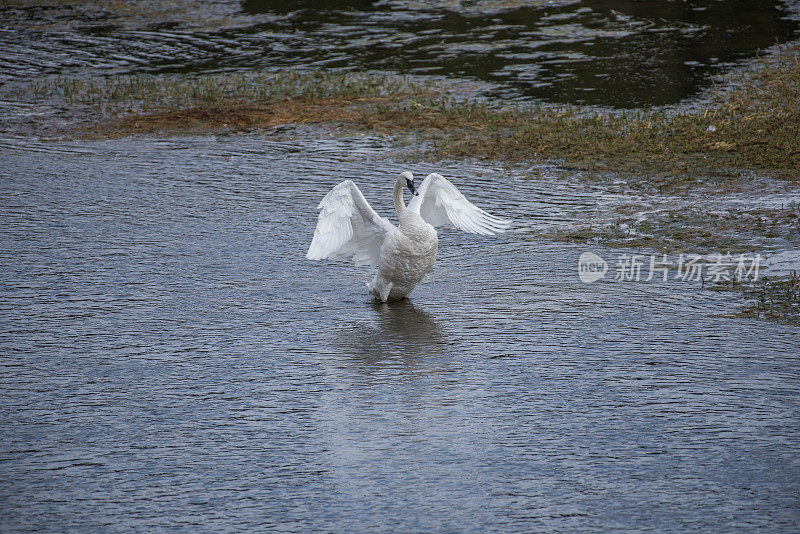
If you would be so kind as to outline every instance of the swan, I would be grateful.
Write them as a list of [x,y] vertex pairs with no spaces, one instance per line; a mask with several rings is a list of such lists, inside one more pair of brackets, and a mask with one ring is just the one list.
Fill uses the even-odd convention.
[[[489,235],[503,232],[510,227],[510,221],[493,216],[469,202],[452,183],[437,173],[428,174],[417,191],[412,172],[404,171],[398,176],[393,189],[394,206],[399,219],[399,225],[395,226],[387,219],[380,216],[368,203],[360,190],[352,180],[346,180],[337,185],[322,199],[317,208],[321,210],[311,243],[306,256],[310,260],[354,258],[356,265],[378,266],[378,273],[366,284],[369,291],[383,302],[404,299],[434,265],[438,249],[438,237],[435,226],[450,225],[470,233]],[[407,207],[402,194],[406,185],[414,196]]]

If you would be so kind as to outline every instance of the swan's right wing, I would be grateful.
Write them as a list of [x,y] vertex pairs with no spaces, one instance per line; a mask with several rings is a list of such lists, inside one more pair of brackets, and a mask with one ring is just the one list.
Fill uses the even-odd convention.
[[510,221],[496,217],[469,202],[461,192],[449,181],[437,173],[431,173],[423,181],[418,190],[418,195],[413,197],[408,206],[409,210],[419,213],[424,220],[433,226],[452,226],[467,232],[486,235],[492,235],[503,232],[511,226]]
[[334,187],[322,200],[318,206],[321,210],[313,238],[306,256],[308,259],[317,260],[328,258],[333,259],[341,259],[353,257],[357,265],[377,265],[380,250],[385,234],[394,228],[389,221],[380,217],[371,207],[353,181],[347,180]]

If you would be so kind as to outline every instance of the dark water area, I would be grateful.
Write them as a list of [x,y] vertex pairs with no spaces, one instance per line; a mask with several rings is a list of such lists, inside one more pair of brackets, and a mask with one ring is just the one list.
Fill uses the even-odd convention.
[[674,1],[479,1],[475,2],[385,1],[284,2],[268,0],[247,0],[240,2],[195,2],[190,9],[166,9],[163,2],[140,2],[120,12],[119,4],[54,4],[25,2],[0,6],[0,81],[10,81],[52,75],[106,75],[120,73],[195,73],[290,68],[334,68],[455,77],[495,84],[484,93],[496,97],[629,108],[676,103],[711,85],[712,77],[755,57],[758,50],[798,38],[798,6],[795,2],[758,0]]
[[[537,2],[413,3],[417,8],[386,10],[387,3],[305,1],[287,8],[285,3],[267,0],[245,0],[243,10],[254,13],[286,14],[287,18],[274,26],[275,32],[288,25],[313,36],[315,50],[310,50],[309,59],[333,66],[348,67],[352,59],[336,58],[350,49],[359,68],[472,78],[502,85],[493,95],[506,98],[523,98],[627,108],[678,102],[707,85],[710,74],[754,55],[755,50],[797,37],[798,25],[777,2],[739,1],[680,2],[670,1]],[[376,36],[376,25],[386,28]],[[322,48],[328,58],[317,56]]]
[[4,138],[0,148],[0,526],[2,532],[280,531],[285,532],[797,532],[800,522],[800,357],[798,328],[729,316],[737,308],[730,296],[689,282],[579,281],[576,268],[578,255],[589,249],[611,260],[620,251],[522,238],[516,231],[492,238],[442,230],[438,264],[406,303],[372,304],[364,285],[371,271],[345,262],[309,262],[303,257],[313,232],[317,202],[338,181],[352,177],[378,212],[394,219],[389,191],[398,168],[446,174],[475,203],[524,227],[560,224],[612,206],[616,200],[598,189],[544,172],[529,180],[501,166],[389,161],[384,139],[326,137],[312,129],[289,140],[260,135],[189,138],[56,142]]

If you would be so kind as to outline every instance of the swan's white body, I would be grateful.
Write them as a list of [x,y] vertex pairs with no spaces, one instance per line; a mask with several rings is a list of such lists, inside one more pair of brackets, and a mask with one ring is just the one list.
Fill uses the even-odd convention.
[[388,219],[380,217],[370,206],[357,186],[350,180],[343,181],[327,194],[317,207],[321,210],[313,238],[307,254],[309,260],[354,258],[357,265],[376,265],[379,271],[367,286],[371,293],[385,302],[405,298],[432,267],[436,259],[438,248],[438,237],[434,226],[450,225],[471,233],[491,235],[505,231],[510,225],[508,221],[493,216],[470,203],[448,180],[435,173],[428,175],[407,208],[403,199],[404,184],[415,193],[413,174],[403,171],[395,183],[393,193],[394,204],[399,218],[399,224],[396,228]]

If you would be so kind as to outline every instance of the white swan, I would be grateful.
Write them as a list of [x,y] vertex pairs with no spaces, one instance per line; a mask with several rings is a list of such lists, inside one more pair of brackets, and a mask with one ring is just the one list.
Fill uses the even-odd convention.
[[[380,217],[371,207],[353,181],[345,180],[332,189],[317,206],[321,209],[313,238],[306,256],[311,260],[354,258],[356,265],[376,265],[379,271],[367,286],[370,292],[384,302],[401,299],[408,295],[434,264],[438,248],[438,237],[434,226],[450,225],[470,233],[493,235],[509,228],[511,222],[493,216],[469,202],[454,185],[437,173],[428,174],[417,191],[412,173],[405,171],[398,176],[393,189],[394,205],[399,218],[399,226],[395,227],[388,219]],[[415,195],[407,207],[403,198],[404,185]]]

